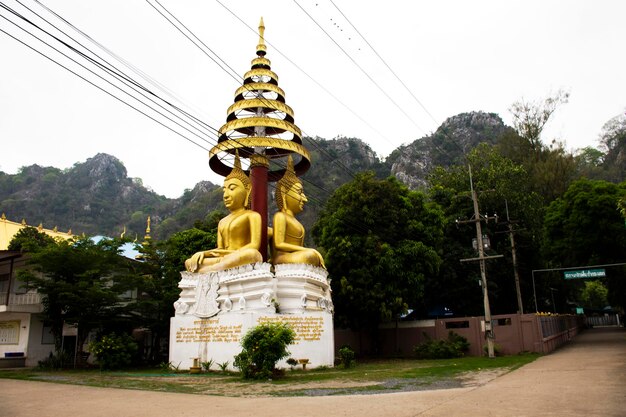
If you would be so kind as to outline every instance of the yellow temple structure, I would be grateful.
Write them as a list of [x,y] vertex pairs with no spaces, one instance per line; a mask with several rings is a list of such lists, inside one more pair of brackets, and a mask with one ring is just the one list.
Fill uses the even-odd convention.
[[17,233],[22,229],[28,227],[35,227],[38,231],[46,234],[54,238],[69,239],[74,236],[71,231],[71,229],[66,232],[59,232],[56,226],[52,229],[45,229],[41,223],[37,226],[29,226],[24,219],[18,223],[7,219],[5,214],[3,212],[0,218],[0,250],[7,250],[10,242]]

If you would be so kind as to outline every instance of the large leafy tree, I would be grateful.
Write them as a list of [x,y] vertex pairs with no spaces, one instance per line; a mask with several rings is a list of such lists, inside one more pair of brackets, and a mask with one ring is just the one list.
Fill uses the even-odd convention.
[[587,281],[579,296],[581,302],[583,306],[592,309],[597,309],[599,310],[603,308],[607,305],[607,301],[608,291],[606,287],[599,281]]
[[[529,275],[534,259],[538,242],[534,237],[540,235],[543,213],[543,200],[534,190],[525,167],[501,155],[498,148],[483,144],[471,151],[467,157],[467,164],[435,169],[429,178],[431,198],[444,208],[446,219],[444,263],[439,278],[427,281],[427,300],[431,306],[444,305],[452,309],[457,314],[483,314],[482,293],[478,284],[480,276],[477,263],[460,263],[460,259],[477,257],[472,245],[472,239],[476,237],[474,224],[457,224],[456,220],[468,220],[474,217],[473,205],[469,191],[470,187],[469,167],[471,166],[473,186],[477,192],[481,214],[488,214],[491,220],[482,226],[483,234],[488,235],[492,248],[488,255],[503,254],[504,260],[492,260],[487,262],[488,282],[493,313],[509,313],[517,304],[511,250],[506,213],[508,208],[510,220],[514,222],[516,250],[523,297],[530,303],[529,283],[523,278]],[[498,215],[498,224],[494,220],[494,215]]]
[[422,193],[410,191],[394,178],[377,180],[372,172],[357,174],[354,180],[337,189],[328,201],[313,230],[314,239],[325,255],[326,264],[332,279],[333,296],[338,324],[361,330],[375,330],[380,322],[395,318],[422,303],[423,287],[426,276],[436,276],[441,262],[439,251],[443,228],[443,219],[441,210],[437,205],[427,201]]
[[180,278],[180,271],[184,269],[184,261],[196,252],[216,247],[216,236],[215,229],[208,231],[193,228],[176,233],[167,240],[159,242],[145,242],[137,247],[141,253],[139,263],[133,263],[134,272],[130,284],[137,294],[136,298],[125,306],[125,316],[130,319],[130,324],[135,328],[144,328],[150,330],[150,342],[144,341],[142,354],[149,362],[158,363],[164,360],[162,349],[169,335],[169,320],[174,314],[173,303],[178,299],[180,292],[178,285]]
[[120,295],[126,290],[125,283],[129,270],[127,261],[120,254],[121,241],[115,240],[103,239],[96,243],[90,237],[80,237],[68,241],[60,240],[40,248],[29,254],[29,267],[18,272],[21,280],[27,283],[30,288],[35,288],[41,294],[45,317],[50,322],[57,352],[61,346],[63,323],[78,325],[77,343],[80,350],[89,332],[102,326],[106,323],[115,319],[119,310]]
[[581,162],[565,149],[564,144],[556,140],[545,140],[542,136],[543,130],[559,107],[568,101],[569,94],[560,89],[554,94],[537,101],[527,101],[523,99],[516,102],[509,109],[513,117],[513,124],[517,133],[504,136],[498,146],[502,155],[523,166],[531,179],[532,189],[549,202],[562,195],[566,190],[571,181],[577,177]]
[[560,90],[542,100],[534,101],[530,101],[522,99],[513,103],[509,110],[513,117],[513,124],[515,129],[519,132],[520,136],[526,140],[530,146],[531,150],[537,155],[541,152],[543,146],[541,135],[544,128],[560,105],[568,102],[570,93]]
[[[604,181],[582,179],[572,183],[564,195],[550,204],[545,215],[542,253],[549,264],[556,267],[570,267],[619,263],[623,262],[626,251],[626,230],[623,217],[618,209],[618,202],[626,196],[626,182],[616,184]],[[624,268],[609,268],[607,272],[608,278],[609,300],[616,305],[624,306],[626,287],[623,283]]]
[[39,232],[35,227],[26,227],[19,230],[13,237],[9,243],[8,250],[30,253],[36,252],[55,242],[53,238],[42,232]]
[[601,147],[606,151],[606,155],[603,161],[603,166],[607,172],[605,177],[609,180],[617,182],[626,180],[626,113],[622,113],[608,121],[603,127],[599,139]]

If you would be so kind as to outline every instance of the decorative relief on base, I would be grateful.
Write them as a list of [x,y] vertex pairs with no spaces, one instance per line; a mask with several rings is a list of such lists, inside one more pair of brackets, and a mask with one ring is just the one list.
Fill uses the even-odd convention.
[[274,268],[276,278],[306,278],[314,280],[318,282],[324,287],[329,285],[328,280],[328,271],[319,267],[307,264],[276,264]]
[[331,297],[330,281],[328,279],[328,273],[325,269],[311,265],[305,264],[276,264],[274,268],[277,284],[276,295],[281,307],[281,312],[290,313],[301,313],[305,311],[322,311],[333,312]]
[[215,273],[208,274],[198,274],[198,281],[196,291],[195,307],[193,311],[193,315],[203,318],[208,318],[216,315],[219,311],[219,306],[217,302],[219,283],[219,276]]
[[237,311],[241,312],[254,311],[261,313],[269,313],[276,312],[276,306],[280,305],[281,313],[301,313],[305,311],[326,311],[332,313],[333,309],[328,274],[325,269],[305,264],[278,264],[273,267],[268,263],[254,263],[223,271],[208,273],[199,273],[181,272],[181,280],[178,285],[181,290],[180,298],[174,304],[176,315],[192,315],[202,318],[208,318],[219,314]]

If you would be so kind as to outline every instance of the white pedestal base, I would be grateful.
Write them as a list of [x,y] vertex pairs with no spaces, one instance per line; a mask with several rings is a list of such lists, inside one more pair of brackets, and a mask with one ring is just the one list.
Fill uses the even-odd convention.
[[[240,339],[252,328],[264,322],[287,322],[296,333],[296,342],[288,347],[292,358],[309,360],[307,367],[334,366],[333,308],[326,270],[308,265],[275,265],[275,274],[270,263],[260,263],[208,274],[181,273],[182,278],[179,284],[181,295],[175,304],[176,314],[171,320],[169,358],[172,365],[182,370],[191,368],[195,357],[201,362],[214,361],[213,369],[219,369],[218,364],[228,363],[228,369],[233,370],[234,356],[241,352]],[[287,368],[286,358],[276,366]]]

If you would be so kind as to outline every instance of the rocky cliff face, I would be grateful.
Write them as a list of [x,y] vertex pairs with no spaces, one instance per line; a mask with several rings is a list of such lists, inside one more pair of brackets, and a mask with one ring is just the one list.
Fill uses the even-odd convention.
[[495,144],[508,131],[513,129],[505,125],[497,114],[481,112],[471,112],[457,115],[449,118],[431,135],[419,139],[408,145],[402,146],[397,149],[387,158],[386,163],[391,166],[391,173],[412,189],[422,189],[426,187],[428,175],[435,166],[449,166],[462,162],[464,155],[480,143]]
[[[19,220],[24,217],[30,225],[42,223],[47,227],[72,228],[74,233],[118,235],[136,210],[147,207],[155,211],[168,200],[144,188],[139,182],[127,177],[127,171],[123,164],[115,157],[101,153],[64,171],[51,167],[43,167],[36,165],[25,167],[17,175],[0,174],[0,210],[10,218]],[[143,229],[135,231],[141,233]],[[143,222],[145,229],[145,218]]]
[[[140,180],[127,177],[127,171],[122,162],[113,156],[101,153],[64,171],[52,167],[28,166],[15,176],[0,172],[0,212],[5,212],[10,219],[18,221],[25,217],[30,225],[43,222],[45,227],[71,228],[76,233],[117,235],[127,226],[127,236],[133,234],[144,235],[146,216],[152,216],[153,234],[159,238],[165,238],[178,231],[192,227],[196,221],[205,220],[216,210],[224,211],[220,186],[205,181],[197,184],[177,199],[167,199],[143,187]],[[354,174],[367,170],[373,170],[380,179],[392,174],[413,189],[424,188],[428,174],[436,165],[447,166],[462,161],[463,155],[481,142],[494,143],[509,129],[496,114],[473,112],[450,117],[432,134],[397,149],[384,161],[366,143],[356,138],[339,137],[331,140],[316,138],[305,138],[304,144],[312,154],[313,163],[311,168],[302,178],[309,201],[304,211],[299,217],[306,229],[310,230],[325,202],[338,187],[351,180]]]

